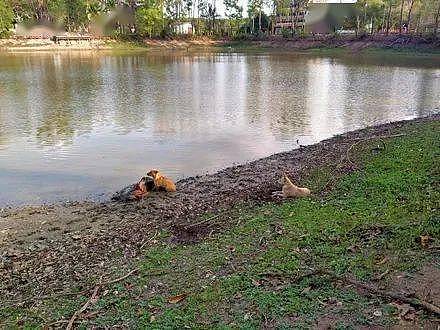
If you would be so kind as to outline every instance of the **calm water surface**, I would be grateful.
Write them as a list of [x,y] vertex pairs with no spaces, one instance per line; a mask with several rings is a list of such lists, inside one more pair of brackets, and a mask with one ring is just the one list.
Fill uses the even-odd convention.
[[214,171],[221,168],[298,147],[297,140],[302,144],[310,144],[339,133],[375,124],[427,115],[440,111],[440,59],[432,57],[364,57],[358,56],[333,58],[300,54],[272,53],[245,54],[239,53],[124,53],[65,52],[67,53],[0,54],[0,205],[92,198],[105,198],[114,191],[137,180],[148,168],[157,167],[175,179]]

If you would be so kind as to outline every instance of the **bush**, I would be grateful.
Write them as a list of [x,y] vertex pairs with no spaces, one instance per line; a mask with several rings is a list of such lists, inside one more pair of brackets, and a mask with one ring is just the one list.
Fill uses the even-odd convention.
[[13,26],[13,22],[14,16],[12,8],[4,1],[2,0],[0,2],[0,38],[2,38],[6,37],[10,35],[10,30]]
[[281,36],[282,34],[283,38],[289,38],[293,36],[291,35],[293,35],[291,30],[289,29],[285,29],[284,27],[281,31]]

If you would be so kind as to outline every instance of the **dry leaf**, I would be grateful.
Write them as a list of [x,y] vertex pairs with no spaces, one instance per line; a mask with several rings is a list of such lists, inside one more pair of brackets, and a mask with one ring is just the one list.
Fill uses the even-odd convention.
[[150,318],[150,323],[154,322],[156,319],[156,318],[153,314]]
[[389,269],[386,269],[384,272],[374,277],[374,280],[380,280],[384,277],[389,273]]
[[382,312],[379,310],[375,310],[373,313],[373,315],[377,317],[381,317],[382,316]]
[[256,286],[257,286],[257,287],[261,285],[261,282],[258,280],[252,279],[252,283]]
[[420,238],[420,243],[423,248],[427,248],[432,239],[429,235],[421,235]]
[[283,227],[279,226],[276,226],[275,231],[278,235],[282,235],[283,233]]
[[182,293],[184,294],[181,294],[168,298],[168,302],[172,304],[176,304],[185,299],[188,295],[187,293]]
[[354,253],[355,253],[357,249],[357,246],[356,245],[352,245],[348,247],[348,251]]
[[390,303],[390,305],[396,308],[398,312],[399,317],[407,321],[413,321],[415,318],[415,310],[411,305],[407,304],[401,304],[394,302],[392,303]]
[[303,295],[304,294],[310,292],[311,288],[310,286],[307,287],[302,290]]
[[388,261],[389,259],[386,255],[384,258],[377,263],[375,264],[378,265],[382,265]]

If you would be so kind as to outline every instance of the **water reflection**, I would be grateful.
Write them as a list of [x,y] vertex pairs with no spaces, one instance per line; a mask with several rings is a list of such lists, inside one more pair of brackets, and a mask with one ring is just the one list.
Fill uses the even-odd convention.
[[373,124],[439,112],[440,74],[438,59],[397,57],[389,58],[364,57],[330,58],[288,53],[252,54],[224,53],[136,53],[124,54],[85,52],[0,55],[0,205],[9,202],[40,202],[45,200],[78,199],[98,193],[108,193],[134,180],[148,167],[159,167],[176,178],[202,173],[296,147],[298,138],[301,144],[314,142],[338,133]]

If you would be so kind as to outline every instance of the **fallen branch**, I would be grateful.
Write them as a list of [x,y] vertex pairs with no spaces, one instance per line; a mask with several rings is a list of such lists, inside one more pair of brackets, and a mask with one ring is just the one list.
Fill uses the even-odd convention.
[[71,330],[73,327],[75,320],[88,308],[90,304],[95,303],[98,297],[98,292],[100,288],[100,285],[95,286],[95,287],[91,297],[89,299],[81,308],[74,313],[69,322],[66,328],[66,330]]
[[331,182],[335,180],[336,178],[334,175],[339,168],[345,164],[343,162],[344,158],[351,164],[353,164],[349,156],[351,149],[363,141],[370,140],[379,139],[383,142],[384,148],[386,147],[385,141],[384,143],[383,139],[397,137],[406,136],[406,134],[394,134],[392,135],[378,135],[369,137],[365,137],[353,138],[349,140],[356,141],[358,141],[349,146],[349,147],[346,152],[346,156],[344,157],[342,156],[339,162],[334,170],[329,174],[330,178],[323,187],[322,190],[325,190]]
[[143,248],[149,243],[151,242],[158,236],[159,232],[156,230],[155,234],[151,238],[144,241],[141,245],[139,249],[139,253],[141,253]]
[[[98,299],[98,295],[99,289],[100,289],[105,286],[119,282],[129,277],[135,273],[139,271],[139,268],[135,268],[123,276],[120,277],[113,280],[110,280],[105,282],[101,282],[101,281],[95,286],[92,294],[88,301],[78,310],[73,314],[66,328],[66,330],[71,330],[76,320],[90,305],[95,303]],[[55,324],[57,323],[52,323]]]
[[116,279],[101,283],[98,284],[98,286],[105,286],[107,285],[116,283],[121,281],[129,277],[135,273],[139,271],[139,268],[136,268],[129,272],[125,275],[121,277],[117,278]]
[[[371,140],[371,138],[366,138],[364,139],[357,139],[357,142],[353,143],[347,150],[346,153],[346,157],[347,161],[351,164],[353,164],[349,156],[349,154],[352,148],[362,142],[367,140]],[[377,136],[373,138],[375,138],[379,139],[382,143],[383,144],[383,148],[386,149],[386,145],[382,138],[383,137]]]
[[216,215],[203,220],[193,224],[188,225],[183,228],[188,229],[189,229],[200,225],[210,221],[219,217],[224,214],[223,213],[223,212]]
[[391,135],[378,135],[367,137],[362,137],[349,139],[352,140],[370,140],[375,139],[392,138],[397,137],[406,136],[406,134],[395,134]]
[[340,281],[351,284],[357,287],[365,290],[369,292],[385,298],[397,300],[404,302],[413,306],[422,308],[429,312],[438,316],[440,316],[440,307],[425,301],[421,300],[417,298],[410,298],[396,292],[382,290],[371,285],[346,277],[338,277],[335,273],[325,270],[321,270],[320,273],[330,276],[334,280]]

